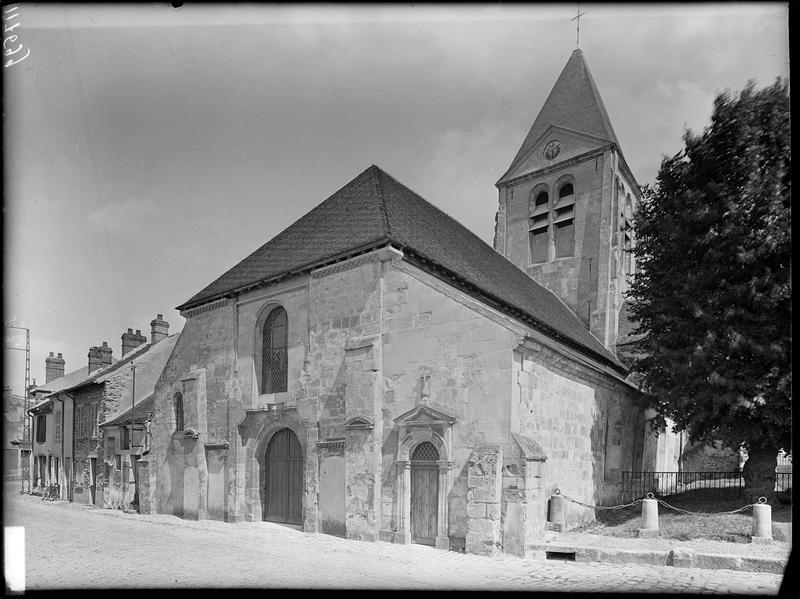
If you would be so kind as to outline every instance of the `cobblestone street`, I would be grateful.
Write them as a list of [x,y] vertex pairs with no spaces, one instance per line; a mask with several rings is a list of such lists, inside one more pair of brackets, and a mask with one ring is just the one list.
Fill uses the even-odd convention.
[[231,524],[213,521],[187,521],[167,515],[144,516],[84,507],[64,502],[43,502],[37,497],[21,495],[6,484],[4,526],[25,526],[25,589],[127,587],[209,587],[457,589],[559,591],[714,593],[777,594],[782,577],[776,575],[724,570],[709,570],[638,565],[593,564],[527,560],[508,557],[495,559],[440,551],[420,545],[405,546],[351,541],[321,534],[310,534],[267,522]]

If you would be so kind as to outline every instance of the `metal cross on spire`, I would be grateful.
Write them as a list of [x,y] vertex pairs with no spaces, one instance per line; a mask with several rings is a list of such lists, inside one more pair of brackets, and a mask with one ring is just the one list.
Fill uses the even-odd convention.
[[581,12],[579,6],[579,2],[577,5],[577,15],[570,20],[573,21],[577,21],[576,34],[576,47],[579,46],[580,26],[580,20],[581,16],[585,15],[585,12]]

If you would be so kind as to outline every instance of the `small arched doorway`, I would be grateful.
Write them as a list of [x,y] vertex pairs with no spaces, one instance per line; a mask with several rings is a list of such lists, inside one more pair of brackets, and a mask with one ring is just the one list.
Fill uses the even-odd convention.
[[437,534],[437,525],[439,482],[439,452],[431,442],[422,442],[414,449],[411,459],[411,495],[410,500],[411,540],[416,543],[434,545]]
[[284,428],[276,433],[269,442],[266,452],[265,461],[266,470],[264,495],[264,519],[270,521],[295,524],[302,524],[303,482],[303,454],[301,445],[295,433],[288,428]]

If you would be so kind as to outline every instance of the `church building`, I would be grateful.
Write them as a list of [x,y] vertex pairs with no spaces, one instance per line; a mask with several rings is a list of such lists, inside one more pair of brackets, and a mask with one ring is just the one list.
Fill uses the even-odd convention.
[[[615,353],[626,276],[632,273],[630,219],[639,193],[580,51],[574,51],[507,172],[501,177],[494,248],[379,168],[372,166],[177,308],[187,320],[155,388],[150,453],[139,461],[140,511],[237,522],[267,520],[354,539],[425,544],[473,553],[526,555],[527,547],[545,534],[549,498],[555,489],[590,504],[615,497],[623,471],[640,470],[647,431],[627,369]],[[593,518],[593,512],[570,503],[568,527]]]

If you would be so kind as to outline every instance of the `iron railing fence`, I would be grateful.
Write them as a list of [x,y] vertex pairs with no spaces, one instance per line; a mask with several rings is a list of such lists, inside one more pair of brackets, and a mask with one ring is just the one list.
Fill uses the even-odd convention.
[[[721,498],[730,498],[740,497],[743,493],[745,484],[741,472],[667,472],[645,471],[623,471],[621,484],[618,496],[619,500],[628,501],[642,497],[649,493],[660,496],[667,496],[698,489],[704,489],[713,496]],[[776,473],[775,491],[780,495],[791,497],[792,473]]]

